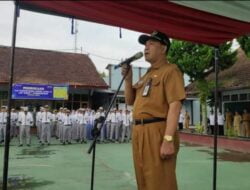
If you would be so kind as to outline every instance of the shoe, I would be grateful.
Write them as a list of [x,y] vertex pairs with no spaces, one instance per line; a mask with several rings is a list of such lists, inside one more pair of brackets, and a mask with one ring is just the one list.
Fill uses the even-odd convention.
[[19,144],[19,147],[22,147],[23,145],[24,144]]
[[28,147],[30,147],[30,144],[27,144]]
[[48,143],[48,146],[50,146],[50,143]]
[[44,143],[41,143],[42,146],[44,146]]

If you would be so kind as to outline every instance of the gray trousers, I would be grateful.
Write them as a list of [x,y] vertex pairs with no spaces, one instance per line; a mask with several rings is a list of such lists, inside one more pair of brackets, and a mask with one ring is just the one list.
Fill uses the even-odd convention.
[[46,139],[48,143],[50,143],[51,135],[51,124],[49,123],[42,123],[42,125],[41,138],[42,136],[41,140],[43,144],[44,143]]
[[4,123],[0,123],[0,142],[4,140],[5,140],[6,126],[6,124]]
[[59,121],[57,124],[57,133],[56,131],[57,135],[57,137],[61,140],[59,141],[63,141],[63,129],[64,127],[63,122]]
[[[100,140],[103,141],[104,141],[104,132],[105,126],[104,124],[100,132]],[[98,129],[100,129],[101,125],[101,123],[98,123],[97,126]]]
[[121,142],[124,142],[125,139],[125,135],[127,135],[127,139],[125,140],[129,141],[129,125],[122,125],[121,132]]
[[110,136],[111,126],[111,122],[108,121],[106,124],[106,137],[108,140]]
[[65,141],[71,142],[72,136],[71,138],[71,133],[72,125],[64,125],[63,128],[63,136],[62,141],[65,142],[67,142]]
[[86,141],[87,139],[87,125],[85,124],[79,124],[78,127],[79,134],[78,135],[80,136],[78,136],[81,142],[82,141]]
[[37,136],[41,142],[42,138],[42,123],[39,121],[36,122],[37,130]]
[[120,139],[121,133],[121,129],[122,123],[120,122],[118,123],[117,124],[115,128],[115,139],[118,141]]
[[26,139],[26,144],[30,144],[31,143],[30,132],[30,126],[26,125],[21,125],[19,131],[19,136],[20,144],[23,144],[23,140],[24,134]]
[[112,123],[109,125],[111,125],[110,130],[109,139],[112,140],[113,140],[113,138],[115,130],[117,123],[110,122]]

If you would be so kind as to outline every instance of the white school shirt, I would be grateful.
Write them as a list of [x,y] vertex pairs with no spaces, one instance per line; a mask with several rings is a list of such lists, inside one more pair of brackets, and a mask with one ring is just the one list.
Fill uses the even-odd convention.
[[41,118],[41,122],[43,123],[47,123],[51,122],[52,118],[52,114],[49,112],[44,111],[43,113],[42,111]]
[[0,123],[2,123],[6,124],[7,122],[7,112],[0,112]]
[[26,115],[25,112],[20,112],[18,118],[18,122],[19,122],[21,126],[31,126],[33,123],[33,118],[31,113],[29,112],[28,111]]
[[224,125],[224,116],[221,114],[219,114],[218,117],[217,121],[218,119],[218,125]]

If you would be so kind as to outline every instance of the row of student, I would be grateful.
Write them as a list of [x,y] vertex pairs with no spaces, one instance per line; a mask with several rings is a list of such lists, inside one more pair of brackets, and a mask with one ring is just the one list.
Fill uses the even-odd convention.
[[[71,143],[72,139],[82,143],[86,143],[87,139],[87,129],[94,127],[94,122],[101,116],[106,114],[101,106],[96,112],[90,109],[80,109],[76,111],[71,111],[65,108],[60,108],[58,112],[55,110],[51,113],[48,106],[44,106],[36,114],[34,119],[32,115],[29,111],[28,113],[28,108],[24,107],[20,112],[13,112],[11,116],[11,136],[17,136],[19,130],[19,136],[20,146],[24,145],[23,144],[23,140],[24,134],[26,137],[26,143],[29,147],[30,143],[30,127],[34,125],[34,120],[37,128],[37,136],[42,146],[46,143],[50,145],[51,141],[51,137],[54,136],[59,139],[62,144]],[[100,142],[112,141],[110,142],[121,141],[119,142],[129,141],[131,137],[132,112],[128,111],[116,110],[114,109],[109,113],[104,126],[101,130]],[[1,118],[5,118],[5,122],[3,122],[2,129],[4,130],[0,130],[0,137],[4,140],[7,116],[7,108],[2,108],[0,115],[0,122]],[[96,126],[100,127],[100,123]]]

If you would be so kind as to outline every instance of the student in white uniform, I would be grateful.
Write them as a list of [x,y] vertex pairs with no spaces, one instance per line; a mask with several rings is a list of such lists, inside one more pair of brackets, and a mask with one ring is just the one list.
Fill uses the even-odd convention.
[[117,124],[116,113],[115,114],[116,110],[115,107],[110,113],[111,128],[110,129],[109,140],[112,142],[116,141],[113,139],[115,130]]
[[224,117],[220,111],[218,114],[218,124],[219,130],[217,131],[219,131],[218,135],[224,135],[224,121],[225,121]]
[[119,142],[120,137],[121,133],[122,119],[122,110],[117,110],[116,113],[116,117],[117,125],[115,127],[115,138],[116,142]]
[[121,141],[119,142],[124,143],[125,141],[125,134],[127,137],[126,142],[129,142],[129,134],[128,130],[129,132],[130,118],[129,111],[127,110],[124,111],[126,112],[122,114],[122,126]]
[[71,130],[73,122],[72,121],[72,117],[70,113],[70,110],[67,110],[65,115],[64,116],[62,120],[63,124],[63,137],[62,141],[63,145],[65,145],[67,141],[68,144],[71,144]]
[[[103,108],[104,107],[99,107],[99,109],[97,111],[95,115],[95,120],[100,119],[100,117],[104,117],[105,115]],[[103,143],[104,141],[104,131],[105,129],[104,124],[100,132],[100,142]],[[100,129],[102,124],[102,123],[99,122],[97,125],[97,128]]]
[[183,110],[182,112],[181,110],[179,117],[179,130],[183,130],[183,125],[185,116],[184,118]]
[[42,107],[40,107],[40,112],[39,110],[36,114],[36,121],[37,133],[37,137],[39,140],[40,143],[41,141],[41,136],[42,132],[41,134],[42,129],[41,116],[41,115],[44,111],[44,108]]
[[41,115],[42,130],[41,133],[41,145],[45,145],[44,144],[46,140],[49,146],[50,145],[51,135],[51,127],[52,115],[49,111],[49,107],[50,106],[46,105],[44,107],[45,110],[44,111]]
[[80,142],[83,143],[87,143],[87,119],[88,119],[84,109],[81,109],[79,110],[80,112],[78,116],[78,134],[79,132],[78,136],[80,137],[78,137]]
[[6,127],[7,123],[7,108],[6,106],[2,106],[1,108],[0,117],[0,143],[3,143],[5,140]]
[[63,135],[63,122],[62,122],[64,115],[64,108],[61,107],[59,110],[59,112],[57,114],[57,122],[58,120],[57,124],[56,135],[57,139],[58,139],[62,142],[63,137],[62,133]]
[[19,133],[19,144],[20,142],[19,146],[23,146],[23,137],[25,134],[26,140],[26,145],[29,146],[30,146],[31,142],[30,133],[30,129],[33,124],[33,117],[31,113],[27,111],[29,110],[27,109],[29,108],[25,107],[24,106],[23,111],[22,113],[21,111],[18,117],[18,121],[20,125],[18,126],[20,126]]
[[209,117],[209,125],[210,123],[209,127],[210,125],[211,134],[213,135],[214,134],[215,120],[215,116],[213,111],[211,111]]
[[51,127],[51,136],[54,137],[56,136],[57,120],[57,110],[53,110],[52,116]]
[[13,107],[11,110],[11,123],[10,134],[11,138],[16,137],[18,135],[17,131],[17,127],[16,123],[17,125],[18,116],[16,111]]
[[106,122],[106,139],[109,139],[110,135],[111,127],[111,115],[112,111],[111,110],[108,114],[108,115],[105,122]]

